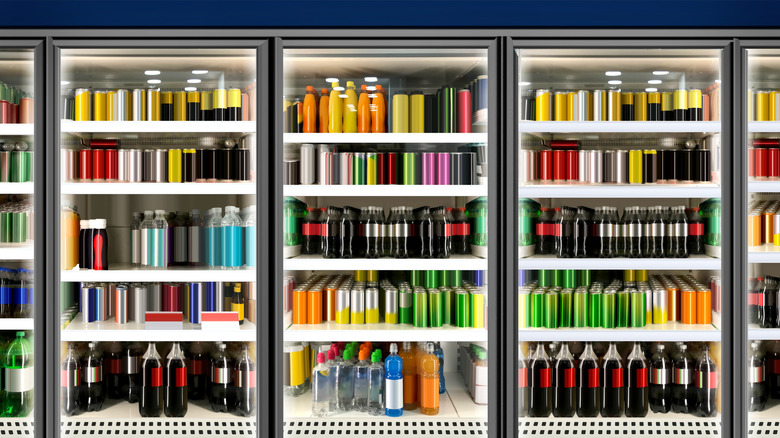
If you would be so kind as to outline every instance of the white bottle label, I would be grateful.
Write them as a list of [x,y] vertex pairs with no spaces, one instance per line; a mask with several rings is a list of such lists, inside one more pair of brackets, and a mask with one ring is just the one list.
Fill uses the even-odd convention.
[[10,392],[25,392],[33,389],[34,375],[34,367],[30,367],[17,369],[15,368],[5,368],[5,391]]
[[386,401],[385,405],[386,409],[403,409],[403,379],[386,379]]

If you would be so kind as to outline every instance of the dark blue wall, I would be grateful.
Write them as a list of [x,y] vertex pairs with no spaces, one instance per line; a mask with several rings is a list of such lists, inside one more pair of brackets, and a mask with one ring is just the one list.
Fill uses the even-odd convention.
[[358,1],[340,0],[243,0],[101,0],[18,0],[11,2],[2,0],[0,26],[43,27],[220,27],[389,27],[402,26],[425,27],[726,27],[777,27],[780,22],[780,1],[758,0],[670,0],[651,1],[637,0],[481,0]]

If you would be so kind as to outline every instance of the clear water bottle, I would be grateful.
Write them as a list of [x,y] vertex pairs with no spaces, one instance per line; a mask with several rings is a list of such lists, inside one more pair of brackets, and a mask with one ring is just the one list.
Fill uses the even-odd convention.
[[382,352],[377,348],[371,355],[371,363],[369,367],[368,398],[368,413],[376,416],[384,414],[384,393],[383,389],[384,371],[384,367],[382,361]]
[[165,218],[165,210],[155,210],[155,217],[152,223],[151,234],[149,243],[152,249],[151,256],[151,266],[157,268],[167,268],[169,249],[167,234],[168,228],[168,223]]

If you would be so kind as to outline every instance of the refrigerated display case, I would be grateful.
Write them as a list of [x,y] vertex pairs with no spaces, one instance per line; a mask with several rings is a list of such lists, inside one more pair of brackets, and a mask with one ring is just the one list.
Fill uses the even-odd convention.
[[153,427],[160,433],[229,433],[256,436],[258,424],[258,305],[258,259],[265,260],[258,251],[257,224],[263,210],[257,197],[258,147],[258,67],[266,62],[258,42],[166,42],[161,47],[133,41],[117,42],[113,48],[86,41],[70,41],[57,46],[55,62],[59,93],[56,124],[59,128],[55,178],[55,207],[59,207],[56,266],[59,290],[55,302],[61,316],[55,334],[58,356],[49,358],[60,369],[57,399],[59,426],[53,431],[62,435],[90,433],[97,421],[105,432],[141,434]]
[[488,306],[496,300],[499,269],[495,242],[500,238],[495,202],[497,153],[495,111],[494,76],[495,49],[493,43],[429,41],[423,46],[383,41],[361,45],[298,41],[285,43],[283,51],[283,85],[276,104],[281,114],[277,162],[282,189],[275,199],[280,224],[276,241],[282,248],[276,283],[276,326],[282,330],[274,348],[280,358],[276,397],[284,434],[332,433],[335,428],[369,434],[406,433],[409,424],[415,424],[419,433],[488,433],[489,400],[495,400],[495,373],[489,377],[488,366],[496,356],[489,332]]
[[721,229],[721,189],[731,183],[730,170],[723,170],[721,144],[727,149],[729,140],[721,138],[721,78],[725,55],[720,48],[646,48],[652,44],[620,49],[598,45],[537,44],[515,40],[515,66],[509,78],[516,90],[517,156],[517,306],[517,381],[518,436],[554,433],[563,421],[585,434],[609,428],[615,433],[632,435],[639,428],[646,432],[674,435],[721,432],[721,370],[722,306],[721,244],[730,231]]

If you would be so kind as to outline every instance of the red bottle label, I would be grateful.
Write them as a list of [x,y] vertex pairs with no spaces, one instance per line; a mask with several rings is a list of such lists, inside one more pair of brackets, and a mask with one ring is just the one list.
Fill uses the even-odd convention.
[[111,374],[121,374],[122,370],[122,360],[120,359],[109,359],[108,362],[108,373]]
[[623,370],[624,369],[620,368],[619,369],[615,369],[611,370],[612,374],[612,383],[611,387],[614,388],[618,388],[623,387]]
[[243,372],[237,369],[234,374],[234,380],[237,387],[241,388],[245,387],[250,388],[256,387],[256,376],[255,371],[251,371]]
[[648,386],[648,369],[646,368],[636,369],[636,387],[639,388],[644,388]]
[[161,387],[163,382],[163,378],[162,367],[155,367],[157,368],[152,368],[151,373],[151,379],[150,386],[153,387]]
[[574,367],[569,369],[565,369],[564,371],[563,378],[564,388],[573,388],[576,384],[575,371]]
[[79,385],[81,377],[80,378],[79,369],[69,371],[67,370],[61,370],[61,387],[75,387]]
[[206,370],[206,360],[191,360],[188,369],[190,374],[194,375],[198,375],[205,374]]
[[470,224],[468,223],[459,223],[455,224],[452,224],[452,235],[455,236],[468,236],[470,233]]
[[780,359],[773,359],[772,362],[772,373],[775,374],[780,374]]
[[178,387],[183,387],[187,386],[187,370],[186,366],[181,368],[177,368],[175,371],[175,386]]
[[713,389],[718,389],[718,379],[716,371],[709,372],[705,371],[700,371],[696,373],[697,385],[698,388]]
[[518,370],[518,387],[520,388],[524,388],[528,386],[528,370],[527,368],[523,368]]
[[539,388],[546,388],[551,387],[551,368],[546,368],[548,369],[541,369],[539,372]]
[[313,236],[320,235],[321,233],[321,228],[320,224],[316,223],[306,223],[302,224],[302,234],[308,236]]
[[691,236],[702,236],[704,233],[704,224],[702,223],[689,223],[688,226],[688,235]]
[[600,373],[598,368],[588,369],[588,377],[587,388],[595,388],[600,387]]

